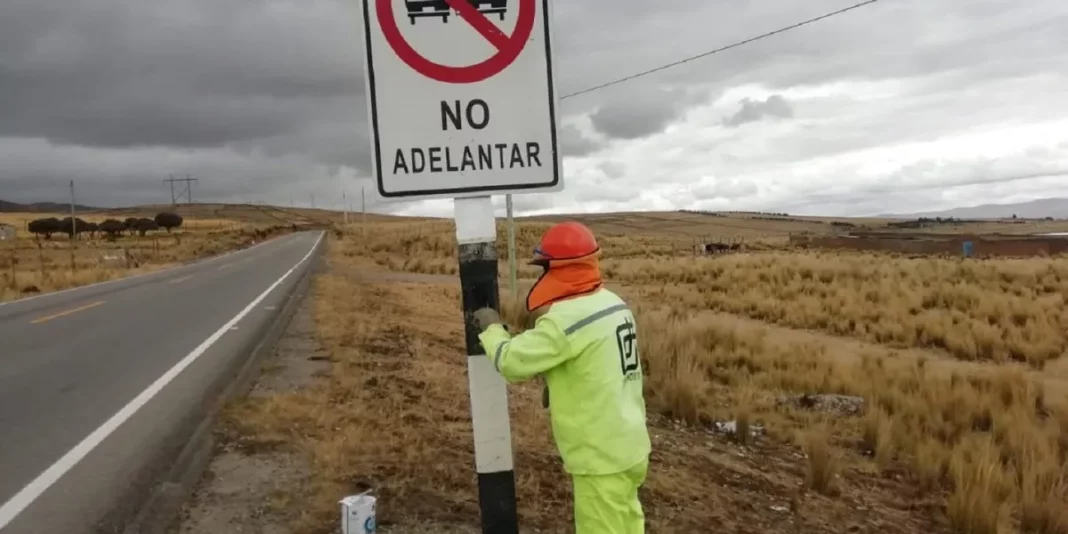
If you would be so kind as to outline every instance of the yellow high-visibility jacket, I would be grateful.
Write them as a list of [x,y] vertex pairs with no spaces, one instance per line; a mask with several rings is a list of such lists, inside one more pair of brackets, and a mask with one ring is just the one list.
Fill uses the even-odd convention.
[[648,458],[651,448],[646,422],[646,410],[643,394],[643,372],[639,358],[635,319],[627,305],[610,290],[602,288],[590,294],[552,304],[548,312],[538,319],[533,328],[513,337],[499,324],[492,325],[480,334],[480,342],[500,374],[509,382],[523,381],[540,374],[544,376],[549,390],[551,427],[566,471],[574,475],[602,475],[622,472]]

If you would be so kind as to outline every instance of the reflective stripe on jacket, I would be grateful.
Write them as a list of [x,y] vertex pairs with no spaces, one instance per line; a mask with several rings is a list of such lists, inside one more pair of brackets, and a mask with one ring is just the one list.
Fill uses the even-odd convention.
[[522,381],[540,374],[545,377],[550,397],[550,416],[554,438],[567,471],[576,475],[596,475],[620,473],[648,458],[651,446],[646,424],[646,411],[642,388],[643,374],[639,358],[635,319],[626,304],[610,290],[602,288],[590,294],[554,303],[546,314],[538,319],[533,328],[512,338],[501,325],[492,325],[479,335],[481,344],[501,375],[510,382]]

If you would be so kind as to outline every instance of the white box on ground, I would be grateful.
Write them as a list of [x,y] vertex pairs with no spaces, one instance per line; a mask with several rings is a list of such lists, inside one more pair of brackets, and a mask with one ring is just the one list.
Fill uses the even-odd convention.
[[558,101],[554,85],[549,0],[362,0],[366,58],[365,65],[371,133],[371,150],[379,192],[384,199],[409,200],[555,191],[563,189],[556,125]]
[[372,534],[376,532],[376,498],[364,493],[346,497],[340,501],[341,509],[341,534]]

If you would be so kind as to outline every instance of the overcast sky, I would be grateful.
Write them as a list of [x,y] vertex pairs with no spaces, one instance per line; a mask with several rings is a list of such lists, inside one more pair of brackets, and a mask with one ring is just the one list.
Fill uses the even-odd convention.
[[[1068,195],[1068,0],[884,0],[866,7],[632,81],[562,101],[560,122],[566,189],[563,193],[515,196],[517,209],[525,213],[659,209],[728,209],[852,215],[910,211]],[[0,199],[19,201],[63,200],[68,180],[75,179],[81,203],[112,206],[169,201],[168,174],[198,177],[193,200],[276,203],[340,208],[343,183],[358,210],[360,183],[371,184],[359,0],[1,0],[0,5]],[[858,0],[555,0],[556,88],[566,94],[851,5]],[[381,204],[369,185],[366,199],[375,210],[438,215],[451,214],[451,201]]]

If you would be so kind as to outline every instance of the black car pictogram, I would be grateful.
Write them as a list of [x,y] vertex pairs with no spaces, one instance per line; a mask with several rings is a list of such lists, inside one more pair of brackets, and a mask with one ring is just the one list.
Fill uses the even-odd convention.
[[480,13],[493,13],[498,14],[500,20],[504,20],[507,9],[507,0],[468,0]]
[[[440,17],[443,23],[447,23],[449,16],[453,13],[448,4],[445,0],[405,0],[405,5],[410,23],[414,25],[417,18],[428,17]],[[507,9],[507,0],[465,0],[481,13],[490,14],[497,14],[500,20],[504,20]]]

